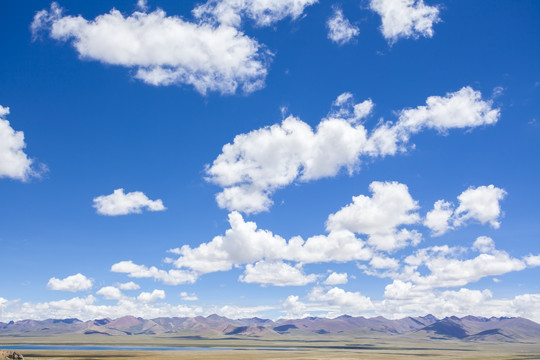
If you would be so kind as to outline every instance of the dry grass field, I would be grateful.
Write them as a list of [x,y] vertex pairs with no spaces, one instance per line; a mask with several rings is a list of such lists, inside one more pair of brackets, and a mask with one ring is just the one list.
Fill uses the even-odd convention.
[[297,360],[336,359],[454,359],[490,359],[511,360],[540,359],[540,343],[478,343],[444,340],[427,340],[402,337],[388,337],[380,339],[366,338],[293,338],[288,339],[248,338],[213,338],[161,336],[138,336],[110,337],[67,336],[43,338],[9,337],[0,337],[0,349],[5,345],[44,344],[53,345],[96,346],[109,346],[206,347],[227,348],[227,350],[165,351],[122,351],[108,350],[104,351],[42,350],[17,349],[26,359],[93,360],[156,359],[160,360],[179,359],[191,359],[195,360],[210,359],[222,360],[291,359]]

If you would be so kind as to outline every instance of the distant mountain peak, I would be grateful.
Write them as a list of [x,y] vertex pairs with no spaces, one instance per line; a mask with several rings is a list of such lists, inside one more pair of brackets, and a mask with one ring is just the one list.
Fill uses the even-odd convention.
[[450,316],[440,320],[430,314],[420,317],[407,317],[400,319],[387,319],[381,316],[370,318],[342,315],[333,319],[320,317],[308,317],[301,319],[284,319],[276,321],[256,317],[233,320],[216,314],[212,314],[206,317],[200,316],[188,318],[170,317],[163,317],[152,319],[130,316],[125,316],[115,319],[108,318],[85,321],[74,319],[23,320],[0,324],[0,336],[60,336],[68,334],[76,334],[88,336],[143,335],[153,335],[178,333],[193,336],[212,333],[221,336],[246,336],[250,337],[273,336],[351,336],[361,335],[377,337],[382,334],[397,335],[413,333],[417,336],[424,334],[426,338],[449,339],[465,341],[497,341],[510,342],[531,339],[540,340],[540,324],[523,318],[494,317],[490,318],[478,317],[471,315],[462,317]]

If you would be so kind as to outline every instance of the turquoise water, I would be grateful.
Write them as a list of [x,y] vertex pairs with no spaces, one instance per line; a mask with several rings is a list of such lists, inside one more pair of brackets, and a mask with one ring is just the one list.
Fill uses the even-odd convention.
[[243,349],[266,350],[294,350],[294,348],[273,348],[259,347],[255,348],[211,347],[155,347],[151,346],[145,347],[123,346],[87,346],[65,345],[35,345],[0,345],[0,349],[9,350],[57,350],[80,351],[197,351],[220,350],[234,350]]

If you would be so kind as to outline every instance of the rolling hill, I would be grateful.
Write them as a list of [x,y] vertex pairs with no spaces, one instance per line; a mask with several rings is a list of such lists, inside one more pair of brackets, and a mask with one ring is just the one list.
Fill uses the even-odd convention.
[[393,320],[380,317],[367,318],[344,315],[333,319],[317,317],[308,317],[301,319],[281,319],[276,321],[257,318],[231,319],[213,314],[207,317],[199,316],[191,318],[181,317],[146,319],[131,316],[127,316],[116,319],[101,319],[86,321],[71,319],[25,320],[0,324],[0,336],[54,336],[70,334],[80,334],[90,336],[144,335],[177,334],[262,337],[267,336],[287,336],[291,335],[306,336],[393,336],[408,335],[430,339],[442,339],[468,341],[510,342],[519,342],[534,339],[540,339],[540,324],[523,318],[494,317],[490,318],[467,316],[460,318],[454,316],[438,319],[432,315],[417,317],[408,317]]

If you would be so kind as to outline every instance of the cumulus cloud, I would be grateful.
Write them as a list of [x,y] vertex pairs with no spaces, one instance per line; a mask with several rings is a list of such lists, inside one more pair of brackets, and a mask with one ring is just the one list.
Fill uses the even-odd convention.
[[335,176],[344,168],[351,174],[359,170],[362,158],[384,157],[405,151],[411,136],[425,129],[434,129],[443,134],[454,128],[470,128],[497,123],[500,114],[498,109],[493,109],[491,101],[483,101],[479,92],[466,86],[458,91],[444,96],[431,96],[426,101],[426,105],[400,111],[396,123],[381,122],[369,132],[360,121],[371,113],[373,106],[371,99],[354,105],[351,93],[344,93],[337,98],[329,115],[320,122],[315,130],[297,117],[289,116],[280,123],[236,136],[232,142],[224,146],[220,155],[206,168],[207,180],[224,188],[216,197],[219,207],[249,213],[267,211],[272,204],[271,196],[277,189],[285,187],[297,180],[305,182]]
[[209,307],[205,311],[206,314],[215,314],[226,317],[230,319],[251,318],[256,316],[261,317],[261,312],[265,312],[269,310],[273,310],[275,308],[272,306],[261,305],[259,306],[245,306],[229,305],[225,305],[220,307],[216,306]]
[[41,10],[35,16],[31,26],[34,37],[38,37],[40,33],[47,32],[51,38],[59,41],[70,42],[82,59],[96,60],[108,64],[126,67],[135,70],[134,77],[152,85],[186,84],[193,86],[201,95],[213,90],[227,95],[235,93],[239,87],[247,94],[263,87],[267,71],[267,60],[271,56],[261,45],[232,26],[226,25],[215,25],[203,22],[193,23],[176,16],[167,16],[163,10],[158,9],[148,14],[142,9],[126,17],[119,11],[114,9],[91,20],[78,16],[64,15],[58,4],[53,2],[49,10]]
[[314,287],[309,294],[308,297],[311,301],[321,301],[325,302],[329,305],[339,307],[341,313],[352,314],[354,315],[368,311],[373,310],[374,306],[370,298],[364,296],[359,292],[349,292],[337,287],[334,287],[327,290],[321,287]]
[[93,285],[93,280],[89,279],[81,273],[69,276],[63,279],[59,279],[54,277],[48,281],[47,288],[51,290],[68,291],[75,292],[79,291],[83,291],[91,289]]
[[533,267],[540,266],[540,255],[529,255],[524,258],[524,260],[527,264],[528,266]]
[[439,14],[439,9],[435,6],[429,6],[425,4],[423,0],[370,0],[370,9],[376,12],[381,16],[382,25],[380,29],[383,35],[390,43],[394,43],[401,38],[417,38],[421,36],[429,38],[433,37],[433,25],[440,21]]
[[5,321],[29,319],[41,320],[48,319],[54,319],[77,318],[84,321],[102,318],[116,318],[128,315],[150,319],[160,317],[191,317],[199,315],[204,311],[200,306],[173,305],[165,303],[148,303],[137,301],[136,299],[128,297],[118,300],[116,304],[110,305],[100,305],[94,296],[90,295],[84,298],[78,297],[56,301],[36,303],[26,302],[10,301],[4,311],[0,313],[0,321]]
[[486,236],[479,236],[474,242],[472,246],[472,249],[478,251],[482,253],[491,253],[495,251],[495,242],[490,238]]
[[359,33],[359,28],[351,24],[348,19],[345,18],[341,9],[336,8],[333,13],[331,17],[327,21],[328,34],[328,38],[339,45],[343,45],[347,43],[352,41]]
[[499,219],[501,215],[501,210],[499,202],[505,197],[506,193],[503,189],[498,188],[493,185],[483,186],[475,188],[470,188],[457,197],[460,203],[455,212],[456,217],[455,224],[459,226],[471,220],[475,220],[483,224],[489,223],[494,228],[499,228],[500,224]]
[[339,95],[333,103],[327,118],[332,118],[343,119],[352,124],[356,124],[366,119],[372,112],[375,105],[371,99],[364,100],[364,101],[356,104],[353,93],[346,92]]
[[526,294],[518,295],[513,298],[494,298],[492,293],[489,289],[475,290],[464,288],[457,290],[419,290],[409,284],[397,280],[386,287],[384,300],[376,303],[377,313],[390,318],[401,318],[405,316],[422,316],[429,312],[439,318],[450,316],[465,316],[473,314],[477,316],[490,317],[499,317],[503,316],[510,317],[520,316],[535,321],[540,321],[540,312],[537,305],[540,300],[540,294]]
[[438,236],[442,235],[448,231],[465,225],[470,222],[476,221],[482,224],[488,223],[494,228],[499,228],[502,211],[500,206],[500,202],[506,195],[506,191],[493,185],[485,186],[471,187],[458,196],[459,205],[455,210],[453,204],[444,200],[440,200],[435,203],[432,211],[428,212],[424,221],[424,225],[431,229],[433,236]]
[[[365,242],[357,238],[351,231],[342,231],[332,232],[328,236],[320,235],[314,236],[305,240],[298,236],[293,237],[289,241],[267,230],[257,229],[256,223],[245,221],[240,213],[234,212],[229,215],[230,229],[222,236],[217,236],[210,242],[201,244],[195,248],[185,245],[178,249],[173,249],[172,252],[180,255],[173,265],[179,268],[186,268],[201,274],[219,271],[228,271],[235,265],[251,264],[263,260],[273,263],[285,260],[306,264],[312,263],[336,261],[341,262],[356,260],[368,260],[373,252],[365,246]],[[250,273],[262,267],[262,263],[257,266],[250,266]]]
[[16,131],[11,127],[10,122],[5,118],[10,112],[9,107],[4,107],[0,105],[0,178],[6,177],[23,181],[28,181],[31,177],[39,175],[39,172],[32,168],[33,160],[28,157],[24,150],[26,146],[24,139],[24,133],[21,131]]
[[370,260],[369,264],[372,268],[377,269],[395,269],[399,267],[399,261],[393,258],[384,256],[377,254]]
[[181,292],[180,294],[180,298],[185,301],[197,301],[198,299],[197,295],[193,293],[191,294],[186,293],[188,292]]
[[140,286],[137,284],[131,281],[130,282],[122,283],[117,284],[117,287],[122,290],[136,290],[140,289]]
[[[487,289],[477,290],[462,288],[458,290],[418,290],[413,285],[397,280],[386,287],[383,300],[371,300],[356,292],[349,292],[339,288],[327,289],[318,287],[310,292],[308,299],[315,302],[303,302],[296,296],[290,295],[281,306],[286,318],[302,318],[308,316],[313,312],[320,316],[333,317],[343,314],[363,315],[374,312],[389,318],[402,318],[406,316],[421,316],[430,313],[440,318],[448,316],[463,316],[473,314],[486,317],[497,316],[520,316],[540,322],[540,310],[538,306],[540,294],[523,294],[510,298],[494,298],[492,292]],[[190,317],[201,315],[218,314],[232,319],[253,317],[276,308],[269,306],[242,307],[233,305],[214,306],[203,309],[199,306],[173,305],[162,302],[146,303],[133,298],[126,297],[111,305],[101,305],[94,296],[90,295],[84,298],[78,297],[49,302],[33,303],[0,298],[0,321],[4,322],[28,319],[41,320],[55,318],[75,318],[86,320],[102,318],[116,318],[128,315],[150,319],[161,317]]]
[[[168,251],[179,256],[169,261],[177,268],[192,275],[195,280],[199,275],[218,271],[227,271],[235,267],[246,265],[246,272],[240,279],[247,282],[257,282],[278,285],[279,281],[268,278],[281,271],[298,275],[299,282],[303,283],[306,278],[294,267],[282,261],[300,264],[335,262],[365,261],[369,264],[359,265],[368,275],[385,276],[396,273],[401,265],[399,259],[393,258],[384,254],[410,246],[417,246],[422,238],[421,232],[406,227],[417,225],[421,219],[418,213],[419,205],[410,194],[406,185],[395,182],[372,182],[369,188],[373,196],[360,195],[353,197],[352,203],[329,215],[326,224],[327,235],[315,235],[304,239],[297,235],[288,240],[270,231],[258,228],[255,222],[246,221],[240,213],[232,211],[229,215],[230,229],[210,241],[193,248],[187,245]],[[493,266],[506,265],[513,269],[520,267],[521,261],[509,258],[505,252],[496,251],[491,239],[480,236],[472,248],[483,253],[477,261],[484,257],[486,262],[493,261]],[[434,259],[426,255],[429,252],[443,256],[445,251],[451,252],[456,250],[446,247],[436,247],[408,257],[409,263],[420,254],[426,259]],[[408,274],[412,276],[416,268],[412,264],[408,264]],[[474,268],[483,266],[480,263],[465,263],[463,269],[470,265]],[[152,268],[155,274],[169,274],[161,270]],[[492,275],[497,275],[497,270],[486,270]],[[282,281],[291,282],[284,276]],[[486,275],[478,274],[479,278]]]
[[426,215],[424,222],[425,226],[432,230],[432,236],[438,236],[442,235],[448,231],[451,227],[450,221],[454,213],[452,206],[452,204],[443,200],[439,200],[435,202],[433,210],[429,211]]
[[148,9],[147,0],[138,0],[137,2],[137,6],[140,10],[145,12]]
[[211,166],[207,167],[208,180],[225,188],[216,198],[220,207],[250,213],[254,213],[267,210],[272,203],[269,197],[273,191],[289,184],[299,177],[305,181],[334,175],[343,167],[348,167],[352,173],[357,164],[357,159],[366,140],[366,130],[361,124],[355,125],[352,118],[328,118],[321,122],[315,132],[309,125],[290,115],[282,123],[236,136],[233,143],[225,145],[222,152]]
[[276,0],[272,1],[262,0],[210,0],[205,3],[197,7],[193,11],[194,15],[207,21],[214,21],[223,25],[238,27],[240,26],[243,18],[248,18],[254,21],[257,26],[268,26],[288,17],[296,19],[303,14],[305,8],[317,2],[317,0]]
[[335,285],[346,284],[348,281],[348,274],[346,273],[340,273],[332,272],[323,283],[327,285]]
[[393,286],[386,288],[391,295],[386,296],[396,298],[398,293],[405,293],[409,296],[422,297],[425,292],[442,288],[461,287],[478,281],[483,278],[497,276],[516,271],[520,271],[529,266],[534,266],[534,257],[514,258],[504,251],[497,249],[494,240],[485,236],[480,236],[473,243],[470,248],[460,247],[451,247],[447,245],[429,247],[417,250],[399,261],[395,259],[387,258],[380,259],[382,266],[375,263],[380,255],[375,254],[369,264],[358,264],[359,268],[364,270],[365,274],[385,278],[389,278],[394,281]]
[[487,290],[473,290],[462,288],[457,291],[451,290],[440,291],[434,290],[419,289],[414,285],[409,282],[405,282],[397,280],[385,287],[385,299],[381,302],[377,304],[377,310],[386,316],[398,318],[404,314],[411,315],[423,315],[429,313],[441,318],[448,316],[464,316],[472,314],[479,316],[504,316],[508,314],[507,311],[511,311],[509,306],[500,306],[501,300],[494,300],[491,291]]
[[165,297],[165,291],[156,289],[151,292],[141,292],[137,298],[138,302],[148,303],[152,303],[158,300],[166,298]]
[[303,317],[311,316],[306,312],[307,308],[306,305],[300,301],[298,296],[291,295],[286,298],[287,299],[283,302],[282,307],[286,314],[285,317],[292,319],[305,318]]
[[427,98],[426,105],[400,111],[398,127],[401,132],[405,133],[404,136],[408,133],[413,134],[425,129],[434,129],[440,132],[444,133],[450,129],[468,128],[495,124],[498,120],[500,116],[500,110],[492,108],[492,100],[484,101],[480,92],[473,89],[467,86],[453,93],[448,93],[445,97],[437,96],[431,96]]
[[244,274],[240,276],[239,280],[248,283],[258,283],[262,285],[287,286],[303,286],[317,280],[318,276],[314,274],[305,275],[302,271],[301,266],[292,266],[283,262],[273,262],[259,261],[253,265],[249,264],[246,266]]
[[102,288],[96,292],[98,295],[102,295],[105,299],[110,300],[116,300],[120,299],[124,296],[123,295],[119,288],[117,288],[113,286],[107,286]]
[[[471,249],[482,252],[475,257],[467,259],[461,259],[459,255],[464,249],[452,248],[445,246],[431,247],[419,250],[405,259],[405,268],[401,270],[399,277],[412,282],[418,287],[430,288],[451,287],[463,286],[469,283],[477,281],[484,277],[501,275],[510,272],[523,270],[526,266],[525,262],[519,259],[511,257],[507,252],[496,249],[493,240],[487,237],[478,237]],[[430,272],[423,276],[418,270],[420,266],[425,266]]]
[[[152,278],[172,284],[195,282],[200,275],[220,271],[228,271],[235,267],[245,266],[245,273],[240,277],[240,281],[282,286],[297,284],[303,285],[316,280],[316,275],[304,275],[298,264],[359,261],[370,261],[371,266],[376,269],[394,269],[399,266],[397,260],[383,255],[381,253],[397,250],[409,245],[417,245],[421,238],[420,232],[402,227],[417,223],[419,219],[417,202],[409,194],[407,186],[394,182],[373,182],[370,186],[372,197],[362,195],[353,198],[353,203],[346,205],[335,213],[328,215],[327,227],[328,234],[311,236],[305,239],[299,236],[294,236],[288,240],[268,230],[259,229],[255,222],[246,221],[240,213],[232,211],[229,215],[230,228],[210,241],[194,247],[187,245],[167,251],[179,257],[166,261],[179,269],[167,271],[135,264],[131,261],[123,261],[113,265],[112,271],[126,273],[130,276]],[[328,284],[340,284],[347,281],[347,274],[336,274],[327,279]],[[284,262],[294,262],[295,266]]]
[[372,197],[361,195],[352,198],[354,202],[328,217],[327,226],[328,231],[348,230],[357,233],[368,235],[368,243],[377,249],[388,251],[404,247],[410,242],[414,245],[419,243],[421,236],[418,232],[405,229],[398,230],[398,226],[414,224],[420,221],[420,217],[416,211],[419,207],[417,203],[410,195],[406,185],[395,182],[372,182],[369,190],[373,193]]
[[96,208],[98,215],[114,216],[131,214],[136,213],[141,213],[143,208],[149,211],[162,211],[167,210],[161,199],[155,200],[151,200],[143,193],[138,191],[126,193],[124,193],[124,189],[120,188],[115,190],[112,194],[99,196],[93,199],[94,204],[93,207]]
[[152,278],[168,285],[176,285],[190,283],[194,283],[198,278],[197,274],[191,272],[172,269],[172,270],[167,271],[159,269],[153,266],[149,268],[143,265],[139,265],[135,264],[131,261],[121,261],[111,266],[111,272],[124,273],[130,277],[137,278]]
[[[389,254],[408,246],[417,246],[422,238],[421,232],[408,226],[418,226],[421,219],[418,213],[419,205],[410,194],[406,185],[395,182],[372,182],[369,188],[372,194],[355,196],[350,204],[329,215],[326,224],[327,234],[308,237],[294,236],[288,240],[268,230],[259,229],[255,222],[248,221],[238,212],[230,212],[229,217],[230,228],[210,241],[194,247],[186,245],[168,251],[179,257],[166,261],[177,269],[167,271],[135,264],[131,261],[124,261],[113,265],[112,271],[126,273],[130,276],[151,278],[170,284],[193,283],[203,274],[245,267],[239,281],[279,286],[301,286],[317,280],[317,274],[304,275],[301,265],[313,263],[344,262],[358,261],[357,266],[368,275],[410,282],[416,287],[426,289],[430,288],[462,286],[488,276],[495,276],[524,269],[527,264],[535,264],[536,257],[520,259],[514,258],[504,251],[497,250],[493,239],[483,236],[478,237],[469,249],[446,246],[437,246],[421,249],[404,258],[403,254],[391,258]],[[347,274],[334,273],[322,282],[328,286],[347,283]],[[463,254],[471,251],[480,252],[476,257],[466,258]],[[457,219],[461,219],[468,212],[462,211]],[[480,187],[469,191],[483,190],[490,187]],[[498,194],[502,192],[493,187],[492,191]],[[467,203],[466,209],[475,207]]]

